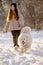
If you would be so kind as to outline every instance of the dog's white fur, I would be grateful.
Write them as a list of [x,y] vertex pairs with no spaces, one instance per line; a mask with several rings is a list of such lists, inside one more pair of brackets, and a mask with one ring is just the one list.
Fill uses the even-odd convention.
[[18,38],[18,44],[22,52],[23,52],[30,48],[32,41],[31,32],[31,28],[27,26],[24,26],[26,27],[22,27],[24,28],[22,29],[20,34]]

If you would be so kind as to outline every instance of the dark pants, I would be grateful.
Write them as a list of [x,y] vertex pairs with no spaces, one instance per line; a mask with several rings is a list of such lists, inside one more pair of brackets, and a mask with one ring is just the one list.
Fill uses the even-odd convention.
[[20,30],[15,30],[11,31],[13,38],[13,42],[15,47],[16,45],[19,46],[17,42],[18,38],[18,37],[20,34]]

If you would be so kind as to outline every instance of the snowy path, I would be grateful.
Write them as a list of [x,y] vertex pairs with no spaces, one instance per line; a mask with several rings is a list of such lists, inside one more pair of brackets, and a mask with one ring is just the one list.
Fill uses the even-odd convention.
[[12,39],[12,36],[10,32],[6,34],[4,34],[4,35],[0,33],[0,65],[43,65],[43,31],[37,31],[37,32],[33,30],[31,36],[32,34],[33,42],[32,40],[32,45],[30,51],[25,52],[27,53],[21,54],[15,51],[14,50]]

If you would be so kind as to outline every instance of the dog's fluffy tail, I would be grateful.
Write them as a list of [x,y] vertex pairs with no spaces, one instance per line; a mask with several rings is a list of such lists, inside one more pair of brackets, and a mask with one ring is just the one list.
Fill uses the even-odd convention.
[[28,26],[26,26],[22,28],[21,33],[31,33],[31,28]]

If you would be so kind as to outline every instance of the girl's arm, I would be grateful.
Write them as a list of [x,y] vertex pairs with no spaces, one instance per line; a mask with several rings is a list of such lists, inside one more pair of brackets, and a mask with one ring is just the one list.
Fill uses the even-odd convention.
[[18,7],[18,9],[19,19],[19,23],[21,27],[23,27],[25,22],[24,21],[23,15],[21,13],[19,9]]
[[3,30],[3,32],[6,32],[4,33],[8,32],[8,30],[10,22],[6,22],[5,26]]

